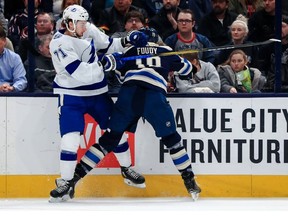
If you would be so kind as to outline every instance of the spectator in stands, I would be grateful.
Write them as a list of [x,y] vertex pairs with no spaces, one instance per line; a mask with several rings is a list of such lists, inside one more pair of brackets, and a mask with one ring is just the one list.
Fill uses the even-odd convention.
[[93,0],[80,0],[80,5],[88,11],[90,11],[91,7],[91,1]]
[[[0,10],[0,25],[4,30],[7,36],[7,30],[8,32],[7,25],[7,21],[4,16],[2,12],[1,11],[1,7]],[[14,51],[14,48],[12,43],[10,39],[6,37],[6,43],[5,48],[7,48],[11,50],[12,51]]]
[[[17,13],[12,16],[9,22],[8,29],[8,36],[11,41],[12,41],[15,51],[18,52],[19,47],[19,43],[20,39],[23,39],[28,37],[28,0],[23,0],[25,5],[25,8],[21,10]],[[41,0],[34,0],[35,12],[34,10],[35,20],[39,12],[38,7],[41,2]]]
[[288,42],[288,23],[282,22],[282,30],[281,34],[282,40],[282,44],[287,44]]
[[196,20],[196,23],[194,27],[194,30],[197,30],[198,26],[198,24],[202,18],[204,16],[210,12],[212,11],[212,7],[211,0],[180,0],[180,2],[179,7],[182,9],[189,9],[193,11],[195,22]]
[[63,0],[53,0],[53,2],[52,9],[55,20],[56,22],[59,18],[60,20],[60,15],[62,15],[62,8],[61,8]]
[[19,92],[24,90],[27,86],[26,72],[23,64],[20,57],[17,53],[13,52],[5,47],[6,41],[6,34],[2,26],[0,26],[0,92]]
[[[286,0],[282,0],[282,35],[281,33],[282,41],[282,55],[281,62],[282,64],[281,69],[282,75],[285,74],[285,75],[282,79],[283,81],[283,79],[287,82],[285,83],[281,83],[285,85],[286,83],[286,88],[288,85],[288,1]],[[274,66],[273,69],[275,68]]]
[[[125,31],[116,32],[110,37],[115,38],[119,38],[127,36],[128,32],[132,31],[133,30],[138,30],[144,27],[145,27],[145,19],[142,13],[136,10],[135,10],[128,12],[125,16],[124,20],[125,26]],[[158,41],[157,43],[163,42],[161,37],[158,34]]]
[[[248,58],[249,64],[249,66],[255,67],[259,66],[257,65],[258,47],[256,47],[252,46],[251,41],[247,41],[247,37],[249,30],[247,24],[247,18],[240,14],[236,19],[231,25],[230,30],[232,41],[229,45],[234,45],[251,44],[251,46],[244,47],[239,49],[244,51]],[[216,64],[216,65],[221,64],[222,64],[226,61],[233,50],[238,49],[236,46],[235,48],[231,49],[225,49],[220,51],[217,57]]]
[[111,38],[119,38],[127,36],[128,32],[134,30],[138,30],[144,26],[145,24],[145,22],[143,14],[140,13],[142,12],[136,11],[129,11],[125,16],[124,20],[125,26],[124,24],[125,31],[118,31],[112,34]]
[[[12,15],[13,15],[21,10],[25,8],[25,4],[23,0],[0,0],[4,2],[4,8],[5,17],[9,20],[11,19]],[[52,14],[53,10],[53,5],[55,1],[63,1],[61,0],[44,0],[39,2],[41,3],[37,6],[40,11],[51,12]]]
[[240,14],[241,14],[249,18],[257,11],[263,8],[263,0],[229,0],[229,5],[228,9],[232,12],[233,12],[239,15]]
[[260,93],[266,83],[266,79],[257,68],[249,68],[247,64],[248,60],[246,54],[241,50],[237,49],[232,52],[229,57],[227,61],[224,65],[220,65],[218,68],[218,72],[220,77],[221,83],[221,92],[228,93]]
[[178,31],[177,26],[178,28],[177,21],[177,17],[181,9],[178,7],[180,2],[180,0],[163,0],[163,6],[160,11],[156,15],[152,17],[148,24],[149,26],[150,27],[156,29],[156,30],[163,40],[165,41],[167,37],[177,32]]
[[4,5],[1,5],[1,0],[0,1],[0,25],[1,23],[4,29],[6,33],[8,29],[8,22],[4,15]]
[[163,3],[162,0],[133,0],[131,4],[137,7],[145,9],[148,15],[149,19],[156,15],[161,9],[163,7]]
[[[52,92],[53,90],[52,84],[56,74],[55,69],[52,62],[51,55],[49,49],[49,44],[52,39],[52,34],[48,34],[43,36],[37,41],[36,45],[39,52],[39,54],[35,56],[35,67],[34,74],[32,74],[34,77],[34,89],[35,92]],[[30,71],[28,69],[29,65],[29,61],[27,60],[26,59],[25,64],[26,71]],[[30,75],[31,74],[27,73],[27,78],[30,82],[31,78]]]
[[104,30],[107,35],[111,36],[113,33],[121,31],[125,31],[125,15],[130,11],[136,10],[141,12],[143,15],[145,20],[147,20],[147,12],[143,9],[131,5],[132,1],[133,0],[114,0],[114,2],[113,6],[102,11],[101,11],[99,19],[97,23],[95,23],[94,13],[92,11],[91,13],[91,17],[93,22],[100,28]]
[[6,48],[14,52],[14,48],[12,43],[10,39],[6,37],[6,43],[5,48]]
[[0,0],[0,12],[3,13],[4,9],[4,0]]
[[[49,34],[49,35],[53,35],[54,33],[54,19],[53,14],[45,12],[40,12],[37,17],[36,20],[36,24],[35,26],[36,30],[35,39],[35,43],[38,43],[38,40],[43,36]],[[24,38],[20,40],[19,48],[18,52],[21,58],[23,63],[26,61],[28,55],[28,51],[35,55],[39,55],[38,54],[37,46],[35,49],[35,46],[27,39],[29,38]]]
[[254,13],[254,14],[248,21],[248,26],[249,30],[248,39],[251,41],[256,42],[260,42],[265,41],[269,39],[274,38],[275,34],[275,0],[264,0],[264,8]]
[[175,74],[174,79],[176,90],[177,92],[182,93],[219,93],[220,91],[220,80],[219,75],[214,65],[208,62],[206,62],[199,60],[197,53],[190,53],[188,54],[183,54],[182,57],[188,59],[195,67],[191,73],[187,76],[180,76],[176,75]]
[[[126,37],[128,33],[129,32],[133,30],[139,30],[142,28],[144,28],[145,22],[143,14],[141,14],[141,12],[135,10],[128,12],[125,16],[125,31],[116,32],[110,37],[114,38],[117,38]],[[106,74],[108,84],[109,92],[112,93],[118,93],[120,89],[121,85],[120,83],[113,72],[110,72]],[[158,34],[158,42],[156,43],[162,44],[163,42],[160,36]]]
[[[169,46],[175,51],[192,49],[193,50],[200,50],[204,48],[211,48],[215,46],[213,45],[207,37],[198,33],[193,32],[193,28],[195,25],[195,21],[193,12],[189,9],[183,9],[185,10],[181,10],[177,17],[177,20],[178,32],[173,34],[170,36],[165,40],[165,44]],[[208,51],[210,52],[198,52],[199,58],[200,59],[207,62],[214,64],[215,59],[216,55],[216,52],[212,51]]]
[[8,0],[4,0],[4,15],[6,19],[10,20],[12,16],[25,8],[25,5],[23,0],[12,0],[14,1]]
[[63,0],[61,5],[61,9],[62,11],[60,15],[59,16],[58,20],[56,20],[56,27],[55,25],[56,30],[62,29],[63,28],[62,25],[62,18],[63,12],[67,7],[71,5],[76,4],[80,5],[80,0]]
[[[281,33],[282,41],[281,39],[282,44],[281,51],[282,49],[281,60],[281,78],[282,90],[286,90],[287,92],[288,86],[288,23],[284,22],[282,22],[282,35]],[[275,80],[275,66],[276,68],[275,61],[275,54],[273,53],[271,55],[271,61],[269,61],[270,65],[266,64],[269,70],[267,76],[267,88],[274,88]],[[273,47],[271,45],[271,52],[273,52]]]
[[[248,40],[254,42],[262,42],[270,39],[275,37],[275,0],[264,0],[264,8],[254,13],[254,14],[248,21],[249,34],[248,35]],[[270,58],[273,58],[275,49],[273,44],[269,44],[264,46],[259,47],[259,54],[257,60],[258,68],[264,73],[267,78],[269,89],[274,85],[274,68],[271,72],[271,65],[273,60]]]
[[91,4],[91,7],[89,13],[90,17],[94,17],[92,19],[93,23],[98,23],[99,21],[101,11],[102,11],[109,8],[113,7],[114,1],[115,0],[93,0]]
[[232,23],[236,18],[237,16],[238,15],[228,10],[228,6],[229,0],[212,0],[212,11],[206,15],[201,19],[199,24],[198,27],[197,32],[204,35],[212,42],[217,46],[221,46],[229,44],[231,41],[231,37],[229,33],[229,30]]
[[286,0],[282,0],[281,4],[282,2],[282,18],[285,23],[288,23],[288,1]]

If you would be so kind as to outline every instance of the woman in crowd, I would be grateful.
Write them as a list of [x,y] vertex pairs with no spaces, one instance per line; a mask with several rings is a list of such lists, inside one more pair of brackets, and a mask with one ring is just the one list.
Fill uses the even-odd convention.
[[262,89],[266,82],[266,79],[257,68],[249,68],[247,64],[248,63],[248,59],[245,53],[241,50],[237,49],[232,52],[229,57],[227,61],[222,65],[218,67],[218,72],[220,77],[221,83],[221,92],[228,93],[260,93]]
[[[225,49],[220,51],[217,57],[216,61],[216,65],[221,64],[222,64],[226,61],[233,50],[239,49],[243,50],[246,54],[248,58],[249,64],[250,66],[257,67],[257,58],[258,48],[251,45],[252,42],[247,40],[247,36],[249,31],[248,29],[247,22],[247,18],[240,14],[236,19],[231,25],[230,29],[231,39],[232,39],[230,44],[227,45],[236,45],[236,46],[240,45],[247,44],[247,47],[237,48],[237,47],[233,49]],[[251,46],[248,46],[250,42]]]

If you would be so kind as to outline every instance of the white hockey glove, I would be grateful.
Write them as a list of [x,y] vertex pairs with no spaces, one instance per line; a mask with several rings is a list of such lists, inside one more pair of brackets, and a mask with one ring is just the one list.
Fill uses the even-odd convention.
[[117,69],[121,69],[125,64],[125,62],[123,61],[121,61],[122,54],[120,53],[114,53],[112,54],[108,54],[104,55],[101,61],[103,68],[105,72],[113,71]]
[[148,41],[146,35],[142,32],[135,30],[133,30],[129,32],[126,37],[122,38],[122,40],[121,41],[123,46],[125,46],[129,44],[131,44],[137,47],[146,46]]

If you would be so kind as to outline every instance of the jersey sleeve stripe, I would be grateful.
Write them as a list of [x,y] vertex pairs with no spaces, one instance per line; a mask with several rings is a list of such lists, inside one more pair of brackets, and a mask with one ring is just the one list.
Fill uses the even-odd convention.
[[66,70],[70,75],[74,73],[75,69],[76,71],[79,66],[81,62],[80,60],[76,60],[72,62],[65,67]]

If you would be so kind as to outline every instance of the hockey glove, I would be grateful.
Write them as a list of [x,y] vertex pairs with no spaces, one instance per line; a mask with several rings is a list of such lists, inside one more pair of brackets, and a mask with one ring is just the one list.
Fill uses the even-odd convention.
[[110,54],[104,55],[101,61],[103,68],[105,72],[113,71],[117,69],[121,69],[125,64],[125,62],[120,60],[122,55],[121,53],[112,53],[114,54]]
[[146,46],[148,41],[147,42],[147,38],[146,35],[142,32],[135,30],[131,30],[133,31],[130,31],[126,37],[122,38],[122,45],[125,46],[129,44],[133,45],[137,47]]

